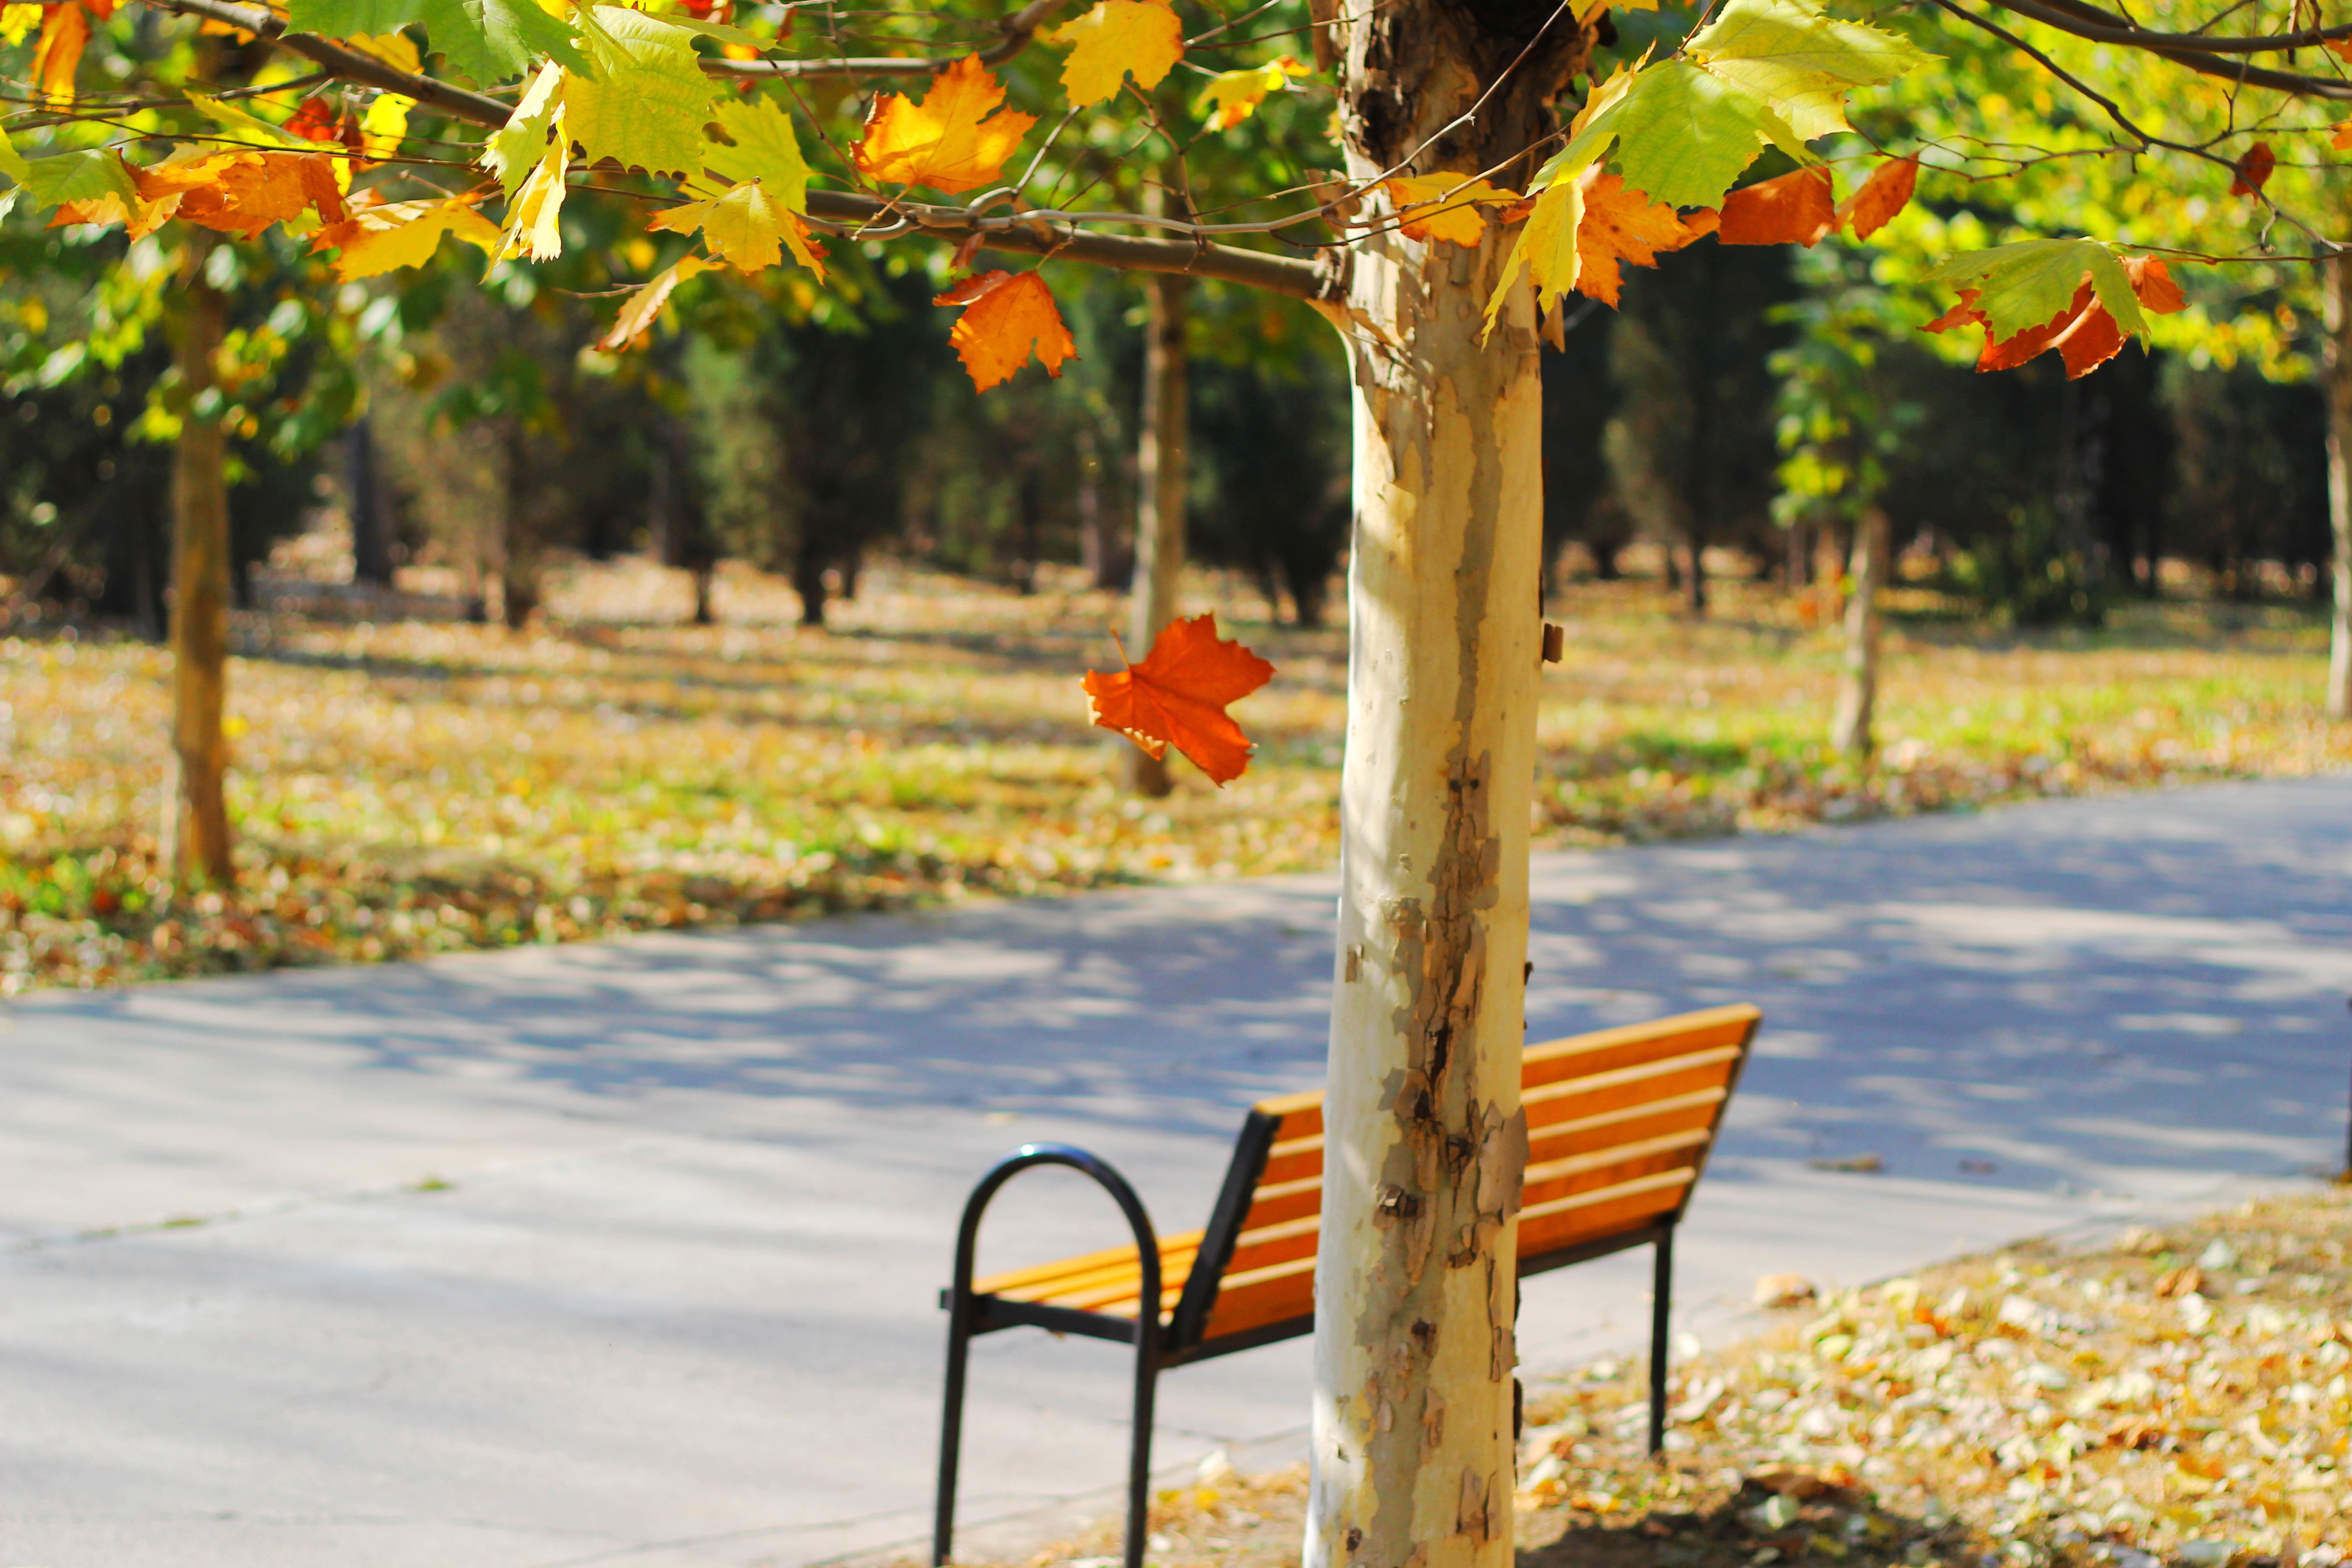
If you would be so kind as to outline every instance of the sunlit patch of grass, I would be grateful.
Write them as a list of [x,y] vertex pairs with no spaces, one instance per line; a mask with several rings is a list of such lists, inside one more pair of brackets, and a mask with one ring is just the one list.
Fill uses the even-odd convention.
[[[168,661],[159,649],[101,637],[0,642],[0,992],[311,963],[347,962],[928,902],[1328,868],[1336,859],[1346,632],[1273,626],[1255,591],[1204,575],[1187,596],[1278,665],[1276,681],[1236,709],[1260,749],[1247,775],[1220,792],[1186,767],[1167,800],[1129,799],[1116,785],[1118,741],[1089,727],[1076,675],[1110,663],[1120,601],[1051,575],[1034,596],[929,574],[876,569],[826,631],[801,630],[773,580],[730,569],[719,584],[720,626],[681,626],[683,579],[631,561],[583,572],[557,594],[551,628],[523,635],[472,625],[241,617],[229,691],[240,879],[234,889],[171,892],[152,861],[164,773]],[[1675,616],[1652,583],[1579,586],[1549,612],[1569,626],[1568,660],[1545,671],[1536,830],[1551,846],[1753,830],[2094,789],[2352,766],[2352,732],[2317,718],[2326,647],[2316,616],[2287,607],[2132,606],[2110,631],[2029,637],[1898,615],[1888,644],[1878,762],[1857,767],[1826,749],[1840,644],[1783,595],[1730,582],[1706,621]]]

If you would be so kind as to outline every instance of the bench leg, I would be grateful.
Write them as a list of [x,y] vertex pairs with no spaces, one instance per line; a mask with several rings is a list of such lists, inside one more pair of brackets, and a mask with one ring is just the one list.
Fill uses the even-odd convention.
[[1650,1364],[1650,1400],[1649,1452],[1653,1457],[1663,1452],[1665,1421],[1673,1263],[1673,1226],[1669,1224],[1660,1234],[1654,1247],[1653,1345]]
[[960,1279],[950,1291],[949,1337],[933,1545],[931,1562],[935,1568],[943,1568],[951,1556],[962,1418],[971,1335],[971,1308],[968,1281]]
[[1123,1568],[1143,1568],[1148,1535],[1148,1510],[1157,1376],[1160,1369],[1159,1336],[1149,1322],[1139,1322],[1131,1441],[1128,1514],[1125,1531]]

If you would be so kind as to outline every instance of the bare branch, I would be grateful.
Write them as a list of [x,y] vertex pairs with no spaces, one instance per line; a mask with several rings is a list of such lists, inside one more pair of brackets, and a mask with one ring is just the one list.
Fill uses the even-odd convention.
[[[702,66],[709,74],[767,79],[876,75],[891,76],[933,75],[949,68],[961,57],[931,58],[877,57],[768,60],[705,59]],[[1045,21],[1064,0],[1034,0],[999,25],[1001,41],[978,54],[982,65],[992,67],[1013,58],[1027,47]]]
[[[2245,85],[2304,96],[2352,100],[2352,81],[2293,74],[2249,65],[2242,60],[2231,60],[2207,48],[2191,48],[2162,41],[2176,35],[2152,34],[2130,26],[2127,20],[2078,0],[1992,0],[2006,10],[2089,40],[2141,48],[2202,73]],[[2281,37],[2318,40],[2327,37],[2352,35],[2352,29],[2332,28]],[[2264,47],[2294,47],[2284,42]]]

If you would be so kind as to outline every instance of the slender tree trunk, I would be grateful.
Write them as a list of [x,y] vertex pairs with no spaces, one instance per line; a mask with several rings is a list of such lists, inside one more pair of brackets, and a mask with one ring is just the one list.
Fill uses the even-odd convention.
[[2327,331],[2326,345],[2326,380],[2329,409],[2327,443],[2333,560],[2334,605],[2329,675],[2326,700],[2327,716],[2339,720],[2352,719],[2352,271],[2340,258],[2326,262],[2325,298]]
[[[1151,274],[1146,281],[1150,308],[1138,464],[1136,557],[1130,590],[1127,651],[1131,660],[1144,659],[1159,634],[1176,616],[1178,585],[1185,556],[1185,500],[1188,479],[1187,369],[1185,338],[1190,280],[1179,275]],[[1141,796],[1163,797],[1173,788],[1168,763],[1129,747],[1124,757],[1126,786]],[[1160,203],[1147,200],[1147,211],[1157,211]]]
[[356,583],[390,587],[394,574],[389,521],[383,500],[383,488],[368,419],[362,416],[349,426],[344,434],[345,487]]
[[173,305],[177,320],[176,362],[186,406],[174,454],[173,584],[170,634],[173,662],[173,737],[164,858],[179,877],[200,875],[224,886],[233,879],[232,845],[225,796],[227,748],[223,727],[231,572],[225,434],[218,416],[217,355],[226,329],[226,299],[205,276],[205,264],[217,242],[209,235],[192,238],[181,294]]
[[528,492],[530,480],[528,438],[519,420],[509,419],[506,443],[506,462],[499,576],[501,584],[503,623],[510,629],[521,630],[541,603],[540,542]]
[[[1478,340],[1508,237],[1490,232],[1475,250],[1378,231],[1354,256],[1345,330],[1353,363],[1355,457],[1348,733],[1342,783],[1342,879],[1327,1091],[1307,1568],[1508,1568],[1513,1555],[1516,1220],[1527,1141],[1518,1099],[1541,569],[1541,395],[1531,296],[1515,289],[1489,343]],[[1546,15],[1401,0],[1338,21],[1349,173],[1360,180],[1409,159],[1413,172],[1488,169],[1551,131],[1549,100],[1584,62],[1584,37],[1571,27],[1530,39]],[[1516,60],[1472,126],[1440,134]]]
[[1868,758],[1874,747],[1873,725],[1882,635],[1881,592],[1886,579],[1891,540],[1886,514],[1874,504],[1855,527],[1851,594],[1845,615],[1845,660],[1831,741],[1838,751],[1856,759]]

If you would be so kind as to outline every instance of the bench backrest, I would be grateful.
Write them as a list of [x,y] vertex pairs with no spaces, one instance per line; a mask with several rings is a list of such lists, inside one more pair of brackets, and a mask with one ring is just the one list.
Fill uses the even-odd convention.
[[[1551,1258],[1680,1218],[1705,1163],[1761,1015],[1754,1006],[1735,1005],[1532,1046],[1523,1054],[1522,1097],[1529,1133],[1529,1155],[1518,1226],[1519,1270],[1532,1273]],[[1249,1111],[1221,1194],[1176,1306],[1170,1336],[1177,1352],[1209,1342],[1272,1341],[1296,1333],[1313,1313],[1313,1277],[1318,1240],[1323,1147],[1322,1093],[1315,1091],[1263,1101]]]

